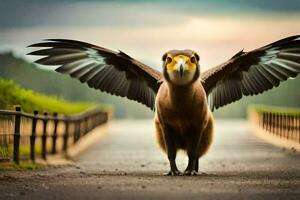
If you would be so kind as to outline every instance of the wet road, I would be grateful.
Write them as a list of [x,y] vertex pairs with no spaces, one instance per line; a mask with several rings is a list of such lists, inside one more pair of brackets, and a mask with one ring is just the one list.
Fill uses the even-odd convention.
[[[214,143],[207,155],[200,160],[200,171],[205,172],[205,174],[194,177],[181,176],[177,177],[166,177],[161,175],[169,169],[166,156],[161,151],[156,144],[152,120],[140,120],[138,121],[120,121],[112,122],[109,132],[94,146],[78,158],[78,166],[53,168],[46,170],[40,170],[28,173],[12,172],[0,173],[0,199],[107,199],[239,199],[243,198],[250,199],[300,199],[300,155],[278,148],[266,143],[250,133],[246,121],[217,121]],[[182,152],[177,159],[178,166],[182,170],[186,167],[187,159]]]

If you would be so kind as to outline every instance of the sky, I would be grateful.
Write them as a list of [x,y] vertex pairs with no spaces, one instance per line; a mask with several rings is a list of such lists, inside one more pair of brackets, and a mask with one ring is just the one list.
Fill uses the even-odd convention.
[[31,61],[36,58],[24,55],[31,51],[26,46],[48,38],[64,38],[84,41],[115,50],[121,50],[133,57],[157,69],[161,68],[161,57],[163,53],[171,49],[194,49],[200,56],[201,66],[204,70],[225,61],[242,49],[251,50],[290,35],[300,34],[300,0],[244,0],[170,1],[109,1],[55,0],[49,1],[43,0],[0,0],[0,51],[12,51],[18,56],[23,57]]

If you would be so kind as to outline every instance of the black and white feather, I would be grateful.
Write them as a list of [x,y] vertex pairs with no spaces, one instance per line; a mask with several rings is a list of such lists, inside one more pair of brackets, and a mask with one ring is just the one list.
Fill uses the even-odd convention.
[[227,62],[206,71],[201,76],[201,80],[209,99],[209,103],[212,110],[217,109],[240,99],[244,96],[252,95],[256,95],[275,87],[279,86],[280,82],[296,76],[300,73],[300,36],[298,35],[283,39],[255,50],[248,52],[241,51],[234,56]]
[[155,106],[155,97],[162,77],[161,73],[134,59],[122,52],[116,52],[97,46],[79,41],[60,39],[49,39],[44,42],[31,45],[28,47],[34,47],[45,48],[29,53],[31,55],[46,56],[34,62],[45,65],[60,65],[55,71],[65,74],[69,74],[70,76],[88,84],[88,86],[118,96],[127,97],[128,99],[137,101],[149,107],[153,110]]

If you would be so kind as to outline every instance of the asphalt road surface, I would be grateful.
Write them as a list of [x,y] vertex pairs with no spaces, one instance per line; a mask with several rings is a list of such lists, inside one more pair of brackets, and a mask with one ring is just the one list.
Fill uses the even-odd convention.
[[[194,177],[186,176],[167,177],[162,175],[169,170],[166,156],[161,151],[156,144],[152,120],[140,120],[138,121],[117,121],[112,123],[108,134],[79,158],[76,166],[59,167],[28,172],[0,172],[0,199],[94,199],[223,199],[300,199],[300,155],[271,145],[257,138],[250,132],[246,121],[217,121],[214,143],[207,155],[200,160],[200,170],[202,174]],[[178,166],[182,170],[186,167],[187,159],[182,152],[177,159]]]

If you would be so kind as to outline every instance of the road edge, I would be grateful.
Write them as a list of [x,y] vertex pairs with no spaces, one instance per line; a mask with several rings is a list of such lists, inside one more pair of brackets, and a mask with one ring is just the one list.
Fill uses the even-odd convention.
[[76,158],[91,147],[107,134],[110,123],[111,122],[107,122],[107,123],[100,126],[94,129],[84,136],[76,143],[71,146],[68,150],[66,156],[70,159],[74,161],[76,160]]
[[300,144],[295,141],[290,140],[285,138],[281,138],[275,135],[268,133],[264,130],[251,122],[249,124],[250,130],[258,137],[269,143],[270,143],[278,147],[285,148],[294,152],[300,153]]

